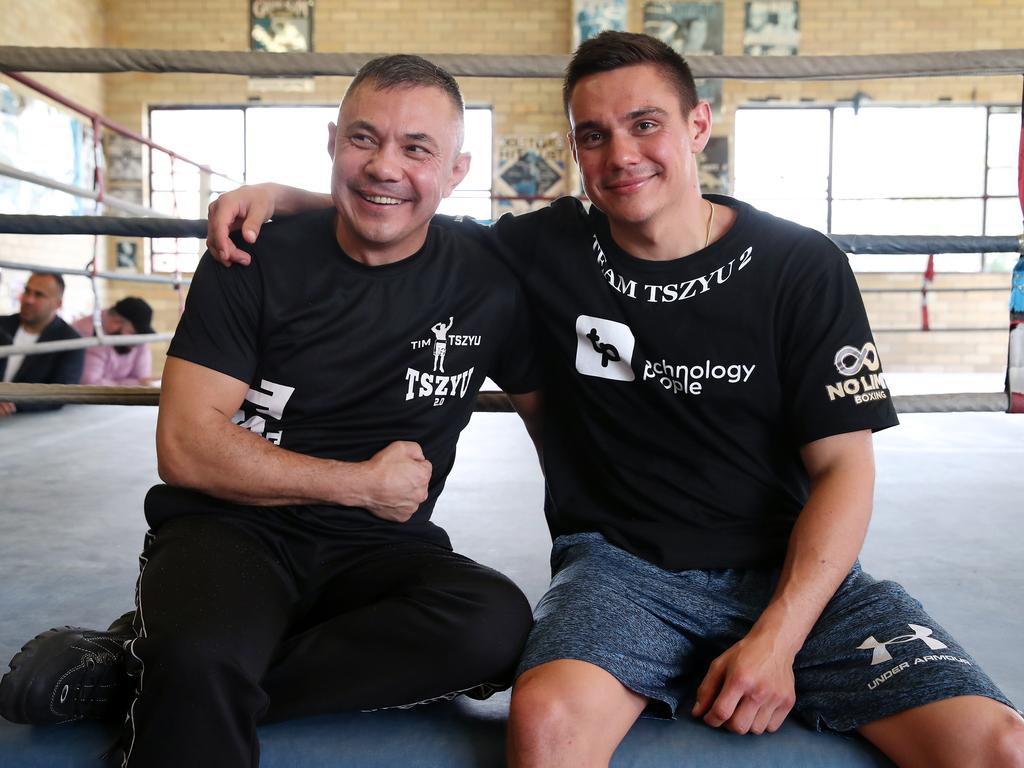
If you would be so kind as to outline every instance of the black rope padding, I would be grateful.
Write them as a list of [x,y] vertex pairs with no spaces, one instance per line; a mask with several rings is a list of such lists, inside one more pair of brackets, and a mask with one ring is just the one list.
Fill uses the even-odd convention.
[[[53,216],[6,214],[0,216],[0,233],[23,234],[90,234],[147,237],[189,237],[205,239],[207,232],[207,222],[203,219],[172,219],[89,216]],[[899,254],[959,253],[994,252],[1020,252],[1022,244],[1020,238],[1011,236],[934,236],[850,235],[834,234],[829,237],[846,253]]]
[[[118,387],[46,384],[0,383],[0,402],[124,405],[159,405],[160,390],[152,387]],[[899,413],[979,412],[1007,412],[1009,399],[1005,393],[967,393],[927,395],[893,396],[893,403]],[[503,392],[485,391],[478,394],[474,410],[478,412],[512,412],[513,408],[507,395]]]
[[[226,51],[184,51],[131,49],[0,46],[0,71],[205,73],[256,76],[351,76],[366,62],[380,53],[281,53]],[[694,56],[689,60],[694,76],[756,80],[836,80],[942,76],[1008,75],[1024,72],[1024,49],[845,56],[799,56],[777,57],[728,56]],[[569,56],[563,55],[430,54],[424,56],[457,76],[562,78]]]
[[0,216],[0,233],[18,234],[105,235],[132,237],[192,237],[205,239],[207,232],[207,222],[203,219],[181,219],[149,217],[66,216],[5,214]]
[[1008,396],[1004,393],[957,393],[951,394],[915,395],[893,396],[893,402],[896,410],[901,413],[993,412],[1007,412],[1009,403]]
[[859,235],[832,234],[828,236],[845,252],[853,254],[934,254],[987,252],[1017,252],[1024,248],[1021,238],[1010,236],[931,236]]

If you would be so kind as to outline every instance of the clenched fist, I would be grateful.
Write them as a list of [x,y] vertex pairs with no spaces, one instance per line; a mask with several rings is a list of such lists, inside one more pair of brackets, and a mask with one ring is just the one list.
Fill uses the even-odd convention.
[[365,508],[379,518],[399,522],[406,522],[415,512],[428,495],[428,488],[433,466],[425,457],[420,446],[415,442],[398,441],[392,443],[380,451],[365,463],[368,479]]

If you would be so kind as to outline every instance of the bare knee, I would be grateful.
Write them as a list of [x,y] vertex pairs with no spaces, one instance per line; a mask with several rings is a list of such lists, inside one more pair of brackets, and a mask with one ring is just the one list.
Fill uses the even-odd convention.
[[645,706],[645,698],[627,689],[606,671],[588,663],[570,660],[558,660],[532,669],[522,675],[513,690],[509,723],[509,763],[514,768],[595,768],[608,765],[617,746]]
[[1005,717],[1001,718],[993,727],[993,736],[988,742],[989,756],[982,763],[988,766],[997,766],[1001,768],[1024,768],[1024,719],[1014,711],[1007,710]]

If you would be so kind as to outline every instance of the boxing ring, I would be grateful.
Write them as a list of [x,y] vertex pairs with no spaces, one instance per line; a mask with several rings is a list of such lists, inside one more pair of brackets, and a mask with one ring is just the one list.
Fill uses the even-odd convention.
[[[866,570],[902,581],[975,655],[1018,706],[1024,701],[1024,667],[1016,650],[1024,619],[1009,606],[1024,587],[1016,544],[1024,539],[1019,471],[1024,454],[1024,420],[1005,413],[1024,411],[1024,307],[1010,314],[1008,385],[1004,392],[895,396],[904,426],[876,436],[878,472],[875,517],[862,558]],[[156,480],[155,409],[124,406],[157,404],[158,389],[0,384],[0,401],[73,403],[78,407],[0,424],[0,463],[6,475],[0,539],[0,662],[6,661],[26,639],[57,622],[96,627],[121,614],[130,602],[145,525],[140,508],[145,490]],[[543,488],[532,446],[517,421],[495,412],[510,409],[502,393],[481,393],[473,421],[460,442],[460,458],[434,515],[459,550],[508,574],[535,604],[547,585],[549,540],[541,513]],[[484,702],[463,700],[413,709],[309,718],[260,728],[263,767],[293,766],[499,766],[503,761],[507,692]],[[674,722],[640,720],[612,759],[613,767],[710,766],[885,766],[891,763],[859,739],[815,734],[791,717],[777,734],[746,738],[709,728],[684,716]],[[295,54],[0,47],[0,71],[195,72],[243,75],[350,75],[374,54]],[[852,79],[915,76],[1021,74],[1024,70],[1024,50],[858,57],[700,57],[691,61],[695,76],[754,79]],[[102,766],[101,754],[110,746],[111,728],[85,723],[49,728],[16,726],[0,720],[0,767]],[[123,210],[135,217],[0,215],[0,233],[205,237],[204,220],[159,218],[151,210]],[[833,235],[847,253],[922,253],[1023,252],[1021,237],[909,237]],[[561,77],[567,56],[427,56],[458,76]],[[95,260],[89,269],[60,271],[98,281],[103,279],[153,281],[182,291],[187,277],[103,272]],[[927,310],[928,274],[921,290],[922,328],[896,330],[936,332]],[[117,337],[117,344],[162,341],[170,334]],[[39,467],[40,456],[69,456],[52,472]],[[102,336],[59,344],[67,348],[115,342]],[[58,350],[56,346],[35,349],[0,347],[0,356]],[[29,270],[36,266],[2,259],[0,269]]]

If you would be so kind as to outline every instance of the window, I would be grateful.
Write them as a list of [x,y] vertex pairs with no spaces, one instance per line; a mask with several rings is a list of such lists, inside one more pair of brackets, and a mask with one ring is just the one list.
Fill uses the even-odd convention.
[[[1019,208],[1016,197],[1016,163],[1021,114],[1017,108],[990,106],[872,107],[804,108],[742,108],[736,114],[735,189],[737,196],[761,208],[828,233],[916,235],[1003,235],[1019,233]],[[948,271],[1009,270],[1016,259],[1015,254],[936,254],[936,268]],[[850,262],[860,271],[923,271],[927,256],[853,255]]]
[[[244,176],[244,114],[239,109],[153,109],[150,114],[150,137],[154,142],[196,162],[205,164],[220,173],[209,176],[211,197],[238,185],[230,179],[241,180]],[[150,149],[150,206],[160,212],[184,218],[206,218],[205,202],[200,199],[201,180],[200,171],[195,165],[174,159],[162,150]],[[193,271],[205,248],[204,240],[190,238],[154,238],[151,242],[153,272]]]
[[[219,172],[210,176],[211,198],[238,185],[235,180],[250,183],[274,181],[326,193],[330,188],[330,164],[327,152],[327,124],[337,118],[337,106],[250,106],[225,108],[153,108],[150,113],[151,140]],[[464,151],[472,153],[471,171],[449,199],[442,201],[440,212],[490,219],[493,117],[491,108],[467,108]],[[166,153],[151,149],[151,207],[162,212],[187,218],[205,218],[205,204],[200,201],[200,170],[180,160],[172,163]],[[152,242],[152,267],[154,272],[193,271],[206,246],[203,240],[188,238],[155,238]]]

